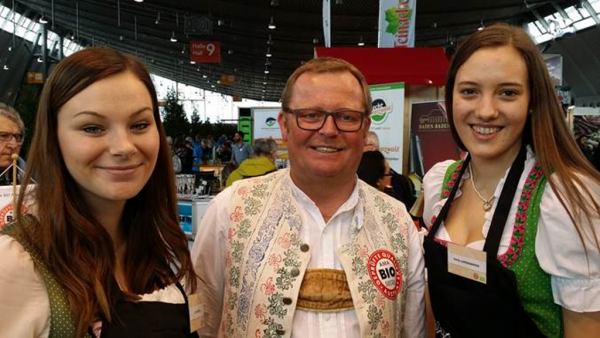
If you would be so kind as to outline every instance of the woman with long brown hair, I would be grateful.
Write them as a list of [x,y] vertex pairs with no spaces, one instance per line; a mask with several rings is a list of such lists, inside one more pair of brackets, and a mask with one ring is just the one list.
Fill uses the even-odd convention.
[[[23,187],[34,181],[36,185],[33,196],[35,215],[22,215],[0,235],[0,337],[81,337],[88,334],[99,337],[121,337],[166,335],[170,337],[190,337],[188,303],[182,284],[193,291],[196,282],[185,234],[179,229],[174,178],[170,152],[160,118],[155,90],[148,72],[138,59],[104,48],[87,48],[63,59],[53,71],[43,89]],[[24,187],[20,194],[18,206],[27,198]]]
[[452,132],[459,146],[469,154],[465,160],[439,162],[426,175],[423,182],[425,201],[424,218],[430,228],[424,244],[430,296],[439,336],[450,337],[593,337],[600,333],[600,210],[598,200],[600,193],[600,175],[585,159],[570,134],[546,67],[539,50],[523,29],[503,24],[490,26],[469,36],[459,47],[451,63],[446,82],[446,105]]

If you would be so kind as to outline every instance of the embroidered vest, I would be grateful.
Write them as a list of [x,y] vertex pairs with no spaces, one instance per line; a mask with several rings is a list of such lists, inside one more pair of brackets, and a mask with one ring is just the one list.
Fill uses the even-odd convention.
[[[535,253],[535,244],[539,215],[539,207],[546,183],[546,178],[537,162],[529,173],[520,196],[510,244],[508,250],[497,257],[501,264],[515,273],[520,300],[527,313],[545,336],[550,337],[564,337],[561,307],[554,303],[550,276],[540,266]],[[459,172],[462,166],[462,161],[457,161],[448,167],[442,186],[441,199],[447,198],[452,188],[457,183]]]
[[[273,174],[240,182],[233,193],[227,247],[224,300],[220,329],[220,337],[289,337],[301,283],[311,256],[310,247],[302,242],[299,231],[302,224],[302,219],[292,193],[288,170],[281,170]],[[362,337],[402,337],[402,326],[405,309],[406,289],[404,285],[408,262],[408,230],[413,224],[404,206],[392,198],[381,193],[359,180],[358,185],[359,205],[363,210],[363,224],[359,227],[356,215],[351,226],[352,241],[338,249],[337,253],[347,277]]]

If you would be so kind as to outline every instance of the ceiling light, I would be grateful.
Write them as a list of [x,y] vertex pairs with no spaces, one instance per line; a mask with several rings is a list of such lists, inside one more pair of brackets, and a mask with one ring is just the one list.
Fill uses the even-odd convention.
[[271,18],[270,22],[268,26],[268,28],[272,30],[276,29],[276,25],[275,25],[273,16],[271,16]]
[[272,57],[272,55],[270,51],[270,48],[268,48],[266,53],[266,57],[268,58]]
[[37,60],[38,63],[42,63],[43,61],[44,60],[40,57],[38,57]]
[[157,26],[160,22],[160,12],[161,11],[157,12],[157,20],[156,18],[155,23]]
[[272,39],[271,34],[269,34],[268,41],[267,40],[267,45],[273,45],[273,43]]
[[269,74],[269,70],[267,69],[265,69],[264,73],[267,74]]
[[262,83],[265,85],[269,84],[265,81],[265,82]]
[[215,88],[215,85],[211,85],[211,88]]
[[200,70],[199,66],[197,69],[197,72],[201,71]]
[[9,67],[6,65],[4,65],[3,68],[3,70],[9,70]]
[[225,21],[223,20],[218,20],[217,23],[218,26],[222,26],[225,25]]
[[478,29],[478,31],[480,31],[484,29],[485,27],[484,22],[483,24],[483,19],[481,19],[480,26]]
[[229,50],[228,49],[227,54],[230,55],[234,54],[234,51],[233,50]]
[[11,52],[13,48],[12,46],[9,46],[8,49],[9,52]]
[[145,0],[133,0],[136,2],[140,3],[144,1]]
[[358,45],[359,46],[361,47],[365,45],[365,43],[364,43],[362,35],[361,35],[359,40]]
[[172,37],[171,35],[170,41],[175,43],[176,41],[177,43],[177,37],[176,39],[175,34],[173,30],[172,33]]
[[206,79],[208,77],[206,76],[208,75],[204,74],[201,76]]
[[42,15],[39,20],[39,23],[43,24],[47,24],[48,22],[44,15],[42,13]]
[[195,65],[196,63],[196,61],[192,60],[190,60],[190,64]]
[[312,39],[313,44],[318,44],[319,43],[319,39],[317,38],[313,38],[313,41]]

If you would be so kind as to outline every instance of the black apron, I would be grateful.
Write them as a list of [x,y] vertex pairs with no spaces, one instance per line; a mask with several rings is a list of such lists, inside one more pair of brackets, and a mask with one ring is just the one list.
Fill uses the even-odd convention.
[[198,337],[196,332],[190,334],[190,326],[188,300],[185,292],[178,282],[177,287],[185,298],[185,304],[175,304],[159,302],[135,302],[127,301],[117,286],[114,290],[113,295],[112,322],[103,321],[101,334],[101,338],[159,337],[164,338],[169,338]]
[[428,285],[433,312],[438,324],[436,333],[438,337],[451,337],[455,338],[470,337],[545,337],[525,311],[518,296],[518,288],[514,272],[502,266],[496,258],[502,234],[523,169],[526,156],[526,149],[524,145],[512,165],[497,204],[483,250],[487,255],[487,285],[448,272],[448,253],[446,247],[434,241],[435,234],[444,220],[458,189],[462,177],[469,163],[470,156],[465,160],[457,181],[424,242],[425,260],[428,277]]

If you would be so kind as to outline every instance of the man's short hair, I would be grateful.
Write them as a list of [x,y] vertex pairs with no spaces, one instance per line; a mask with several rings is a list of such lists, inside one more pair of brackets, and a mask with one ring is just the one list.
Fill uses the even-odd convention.
[[243,139],[245,135],[243,131],[236,131],[237,134],[239,134],[239,136]]
[[259,138],[254,141],[252,148],[252,157],[266,156],[270,156],[276,151],[278,147],[276,141],[271,138]]
[[2,116],[10,120],[16,124],[20,131],[20,133],[24,134],[25,132],[25,128],[24,123],[21,118],[19,114],[13,107],[1,102],[0,103],[0,116]]
[[298,78],[305,73],[315,73],[319,74],[326,73],[341,73],[348,72],[354,76],[358,81],[363,92],[364,110],[369,117],[372,110],[372,103],[371,96],[368,84],[363,74],[353,65],[345,60],[329,57],[318,57],[307,62],[295,70],[288,79],[280,100],[283,108],[288,108],[292,97],[293,88]]

